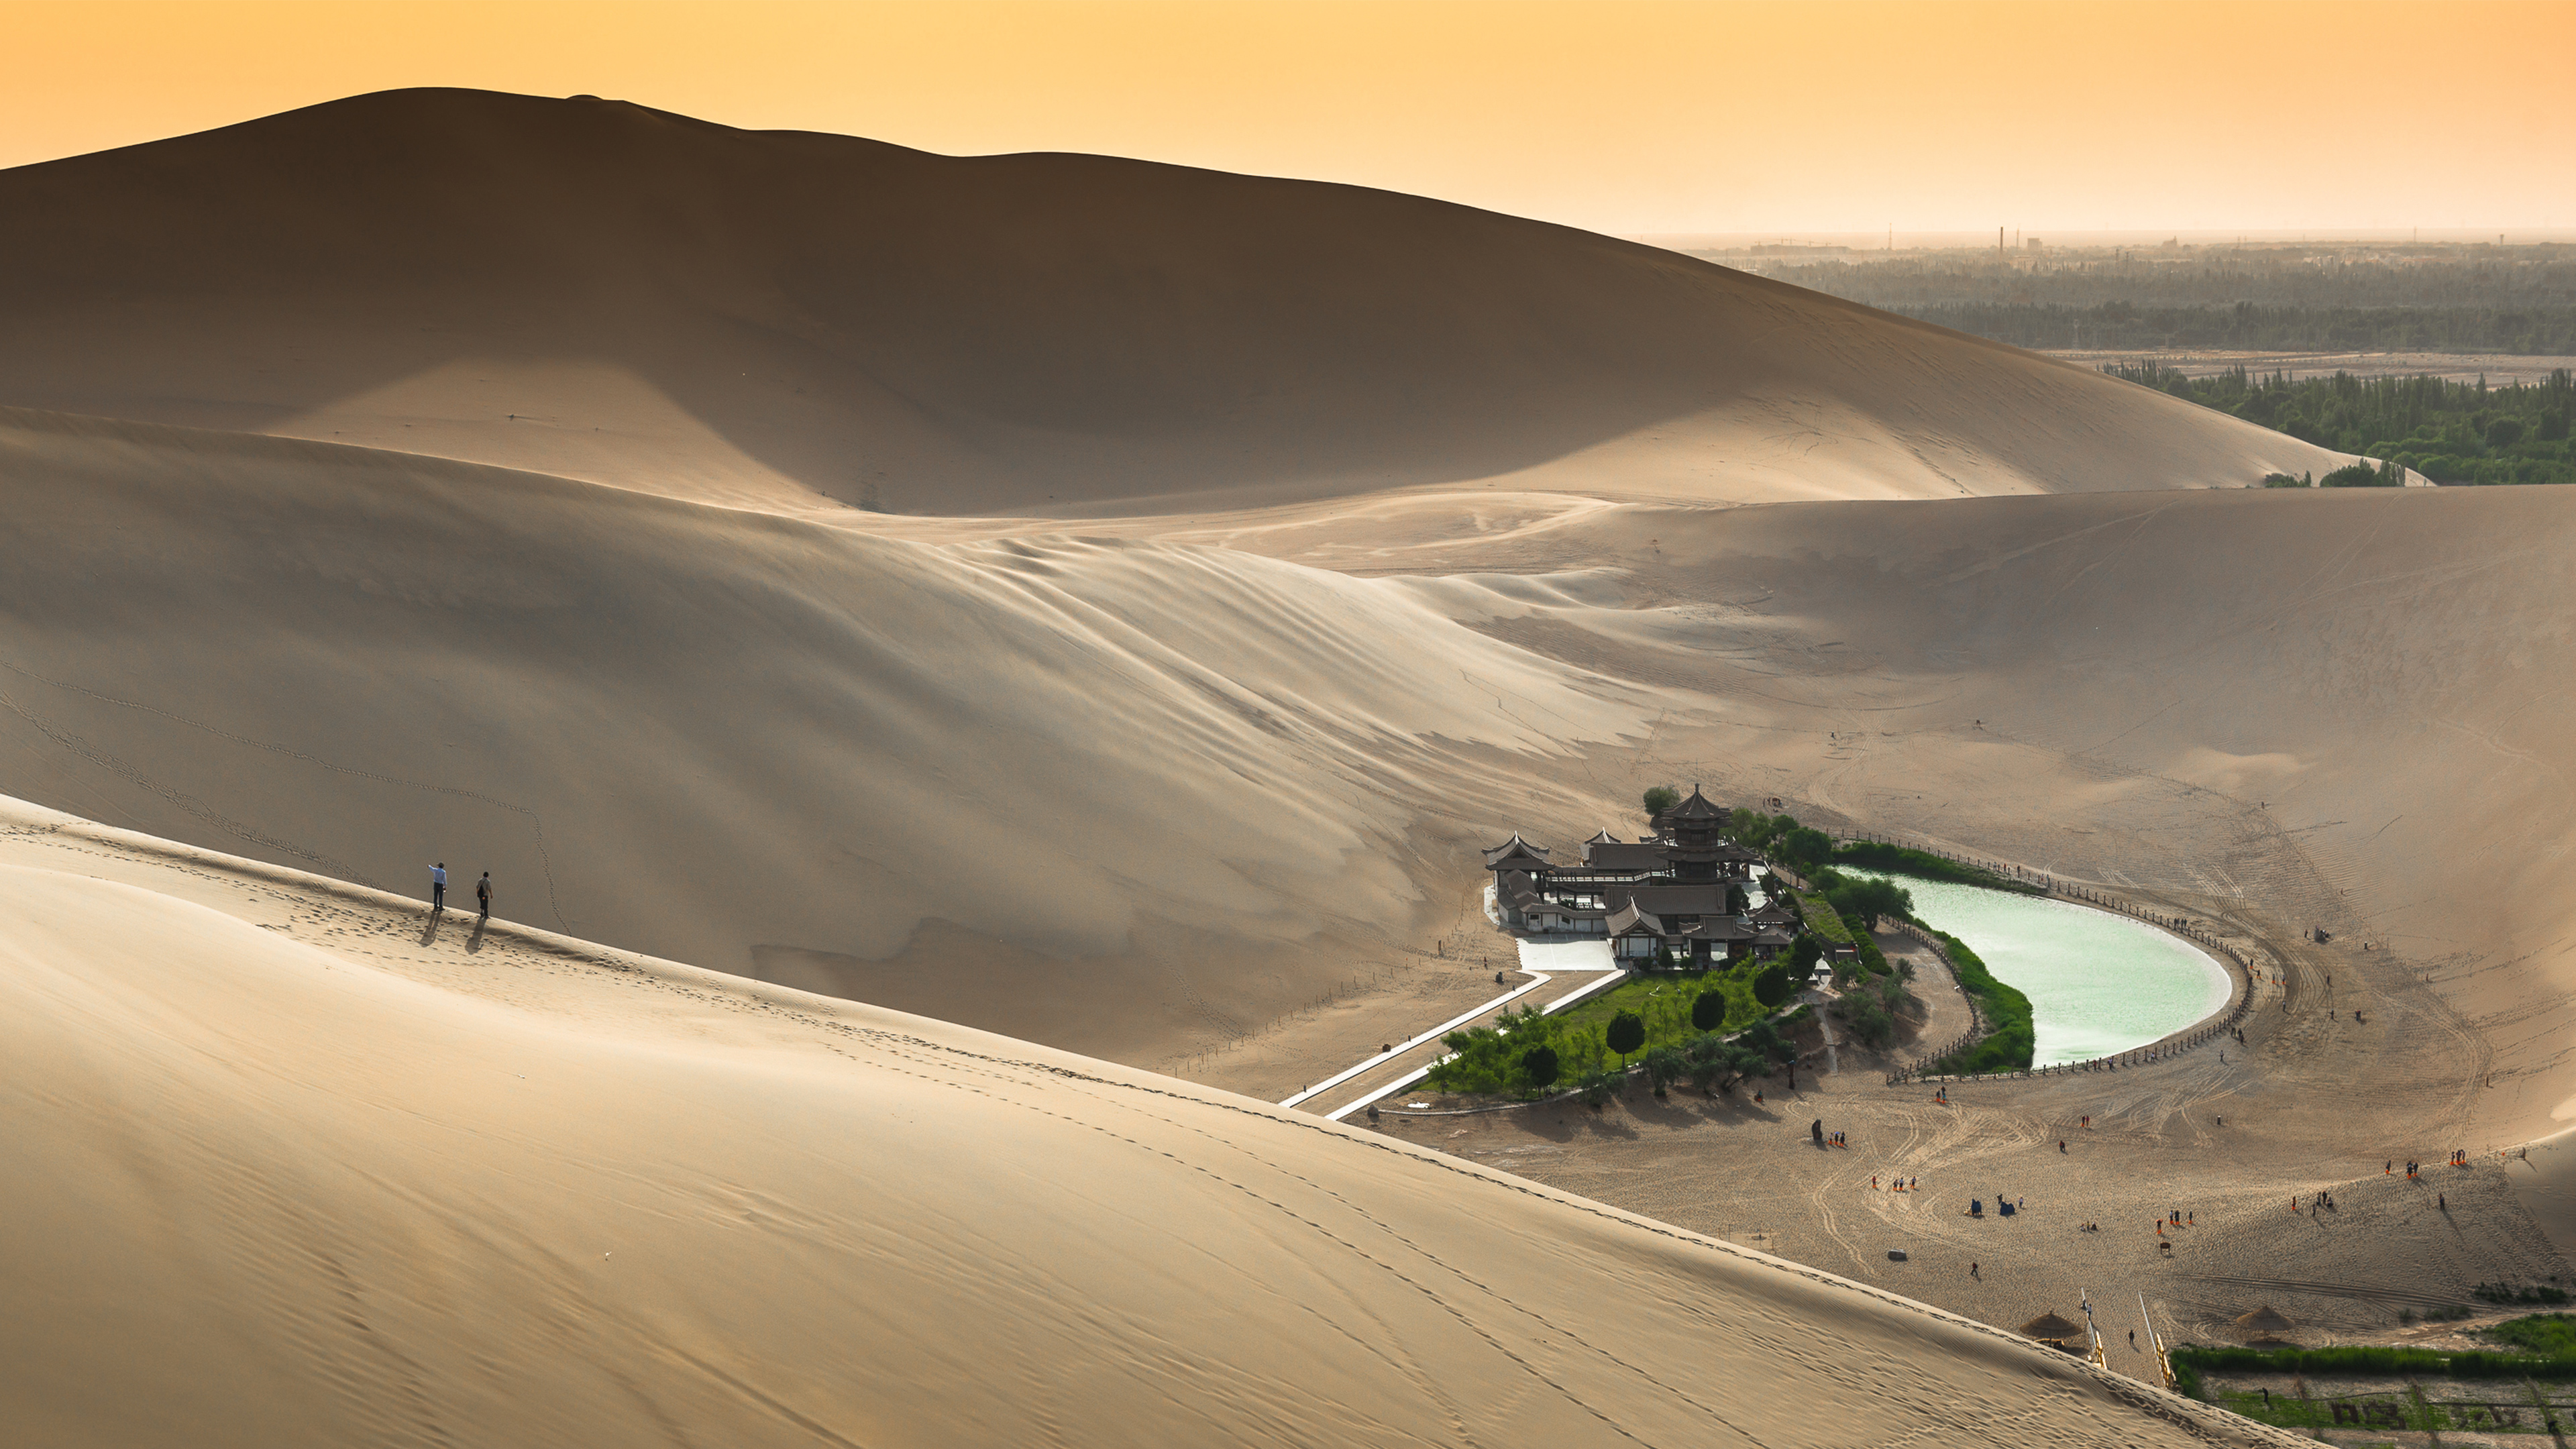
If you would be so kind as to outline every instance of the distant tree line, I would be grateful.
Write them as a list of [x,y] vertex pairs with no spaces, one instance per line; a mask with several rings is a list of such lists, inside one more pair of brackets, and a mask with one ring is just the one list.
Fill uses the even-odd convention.
[[2142,307],[2117,301],[2084,308],[2056,304],[1958,303],[1898,305],[1889,310],[1981,337],[2033,349],[2155,350],[2196,348],[2253,351],[2366,351],[2491,352],[2536,355],[2576,354],[2576,306],[2512,308],[2318,308],[2238,303],[2228,307]]
[[2576,354],[2576,247],[2555,244],[2507,248],[2442,245],[2358,255],[2350,248],[2226,247],[2083,253],[2002,254],[1971,250],[1873,260],[1778,261],[1758,269],[1780,280],[2014,345],[2035,348],[2426,351]]
[[[2329,448],[2416,470],[2439,484],[2576,483],[2576,446],[2571,446],[2571,428],[2576,428],[2576,378],[2559,368],[2537,384],[2514,383],[2500,388],[2433,377],[2357,378],[2347,374],[2291,380],[2279,372],[2259,377],[2241,367],[2196,379],[2159,363],[2109,365],[2103,371]],[[2327,486],[2383,486],[2402,481],[2391,469],[2353,465],[2319,480]],[[2275,477],[2283,486],[2307,481]]]

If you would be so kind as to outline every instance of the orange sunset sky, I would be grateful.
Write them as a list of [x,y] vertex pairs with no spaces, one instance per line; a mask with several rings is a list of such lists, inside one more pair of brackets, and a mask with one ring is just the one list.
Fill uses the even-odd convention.
[[1393,188],[1620,234],[2092,230],[2576,229],[2576,3],[1835,3],[1343,3],[1339,0],[983,3],[112,3],[0,3],[11,77],[0,93],[0,165],[17,165],[231,123],[348,94],[420,84],[611,96],[738,126],[850,132],[947,153],[1074,149]]

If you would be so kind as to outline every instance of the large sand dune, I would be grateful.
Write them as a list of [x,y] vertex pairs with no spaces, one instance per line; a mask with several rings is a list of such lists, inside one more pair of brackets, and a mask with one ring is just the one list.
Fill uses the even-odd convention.
[[1066,512],[1123,500],[1341,494],[1518,473],[1550,486],[1705,499],[2098,490],[2251,484],[2270,468],[2323,469],[2332,454],[2073,367],[1639,245],[1400,195],[1081,156],[940,157],[842,136],[741,132],[615,102],[408,90],[356,98],[214,132],[0,173],[0,404],[354,442],[534,469],[696,498],[799,510],[832,500],[911,513]]
[[[2332,455],[2095,375],[1647,249],[1417,199],[1080,157],[939,158],[839,137],[739,133],[613,103],[407,91],[0,177],[0,792],[33,802],[0,846],[0,1092],[25,1148],[0,1190],[37,1312],[13,1315],[0,1402],[59,1442],[212,1442],[1541,1440],[2134,1442],[2235,1428],[1893,1300],[1136,1068],[1248,1042],[1203,1075],[1273,1098],[1491,992],[1474,844],[1632,829],[1638,789],[1669,781],[2005,856],[2218,922],[2291,979],[2247,1062],[2135,1088],[2104,1198],[2199,1183],[2245,1206],[2241,1258],[2261,1263],[2282,1172],[2336,1184],[2368,1153],[2531,1140],[2576,1115],[2565,1033],[2567,737],[2557,726],[2576,500],[2554,492],[2209,492]],[[2473,1234],[2437,1212],[2299,1260],[2313,1276],[2515,1272],[2530,1222],[2499,1188]],[[1615,1154],[1573,1174],[1586,1189],[1694,1222],[1730,1202],[1831,1230],[1837,1208],[1768,1142],[1761,1183],[1688,1190]],[[1855,1118],[1993,1158],[2048,1135],[2062,1097],[1982,1103],[1946,1138],[1901,1104]],[[503,929],[433,932],[375,887],[417,893],[433,860],[500,880]],[[1665,1116],[1680,1161],[1731,1160],[1733,1123]],[[1962,1276],[1920,1290],[1999,1322],[2030,1315]],[[2203,1110],[2267,1124],[2247,1156],[2197,1125]],[[2031,1290],[2066,1310],[2064,1253],[2035,1252]],[[2568,1242],[2553,1174],[2533,1195]],[[186,845],[65,823],[46,806]]]
[[759,1444],[1883,1443],[1897,1430],[1931,1441],[2048,1444],[2271,1443],[2264,1430],[1904,1300],[1263,1104],[919,1018],[802,995],[513,927],[425,929],[413,903],[7,804],[0,812],[0,1096],[12,1152],[0,1189],[13,1311],[0,1320],[0,1396],[19,1440],[50,1445]]
[[1539,794],[1491,764],[1608,743],[1651,712],[1652,691],[1595,678],[1455,625],[1399,588],[1232,551],[1111,539],[923,545],[496,469],[327,445],[16,414],[0,432],[0,615],[10,620],[0,678],[13,785],[50,804],[367,883],[425,891],[430,862],[494,874],[514,912],[623,945],[1142,1060],[1231,1037],[1356,975],[1457,911],[1461,830],[1446,801]]

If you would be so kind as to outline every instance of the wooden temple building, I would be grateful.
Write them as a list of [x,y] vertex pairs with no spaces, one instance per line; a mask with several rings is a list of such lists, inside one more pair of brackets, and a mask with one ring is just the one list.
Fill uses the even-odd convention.
[[1700,967],[1788,947],[1797,928],[1797,915],[1784,905],[1751,906],[1751,891],[1761,856],[1720,836],[1729,814],[1694,787],[1689,796],[1654,818],[1655,836],[1625,843],[1603,831],[1581,844],[1579,858],[1561,862],[1517,835],[1483,853],[1494,876],[1496,910],[1505,929],[1535,934],[1606,937],[1621,964],[1646,965],[1669,959]]

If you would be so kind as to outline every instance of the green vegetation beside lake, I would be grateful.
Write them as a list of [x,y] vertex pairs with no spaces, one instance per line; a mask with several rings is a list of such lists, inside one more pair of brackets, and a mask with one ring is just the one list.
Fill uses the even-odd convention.
[[2031,895],[2047,894],[2042,888],[2013,880],[1975,866],[1964,865],[1920,850],[1877,842],[1849,842],[1835,846],[1830,862],[1902,875]]
[[1931,933],[1944,944],[1962,989],[1975,1000],[1990,1030],[1985,1037],[1966,1050],[1944,1060],[1933,1070],[1943,1074],[1970,1074],[2026,1070],[2032,1065],[2036,1036],[2031,1004],[2026,994],[1993,977],[1981,959],[1956,937],[1933,928]]

